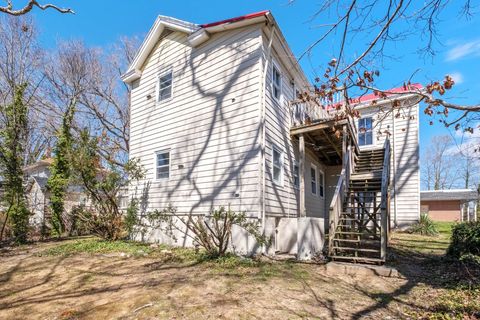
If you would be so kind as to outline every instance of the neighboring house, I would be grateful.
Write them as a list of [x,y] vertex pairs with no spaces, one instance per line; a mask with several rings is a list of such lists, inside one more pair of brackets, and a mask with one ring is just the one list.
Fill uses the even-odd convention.
[[479,195],[477,191],[470,189],[453,189],[449,190],[437,190],[421,191],[421,213],[427,213],[432,220],[437,221],[455,221],[459,222],[464,221],[477,221],[477,203],[479,199]]
[[[50,167],[53,162],[53,158],[46,158],[24,168],[24,172],[27,183],[25,188],[28,207],[32,214],[30,218],[30,222],[34,227],[39,227],[47,223],[50,215],[50,204],[49,200],[50,196],[47,186],[47,181],[51,174]],[[82,187],[75,185],[70,185],[67,189],[64,202],[64,207],[66,212],[70,211],[76,206],[87,203],[87,197],[83,191]]]
[[[158,17],[129,68],[122,78],[131,88],[130,158],[138,158],[147,171],[146,179],[131,187],[131,196],[143,192],[146,210],[161,209],[173,204],[179,214],[207,214],[213,208],[226,204],[236,211],[245,211],[249,217],[260,223],[266,235],[273,237],[272,247],[262,249],[241,230],[233,230],[233,249],[242,252],[292,253],[304,260],[323,250],[326,232],[330,232],[329,254],[333,259],[373,262],[384,262],[389,219],[392,226],[406,225],[418,220],[420,204],[419,190],[418,105],[414,95],[399,95],[403,89],[395,89],[393,94],[371,106],[376,96],[361,97],[356,103],[362,117],[358,120],[344,115],[342,107],[320,106],[316,103],[296,100],[297,92],[308,90],[311,85],[295,58],[270,12],[264,11],[242,17],[201,25],[163,16]],[[149,241],[175,242],[158,229],[142,237]],[[374,244],[374,254],[362,257],[363,237]],[[379,112],[379,106],[390,111],[394,97],[403,108],[390,112]],[[188,237],[177,235],[177,245],[190,245]],[[408,89],[420,90],[422,86],[414,85]],[[349,240],[356,241],[348,247]]]

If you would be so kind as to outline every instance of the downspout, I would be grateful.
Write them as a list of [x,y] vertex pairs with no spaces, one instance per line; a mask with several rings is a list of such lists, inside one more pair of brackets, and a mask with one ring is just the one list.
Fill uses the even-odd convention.
[[397,220],[397,198],[396,177],[396,173],[397,175],[396,166],[396,158],[395,145],[396,147],[395,140],[395,130],[396,132],[395,115],[394,108],[393,106],[392,113],[392,119],[393,125],[392,123],[393,129],[392,127],[393,132],[392,135],[392,144],[391,144],[393,159],[393,179],[394,209],[394,228],[398,227]]
[[[262,140],[261,150],[262,160],[262,183],[261,206],[262,234],[265,234],[266,226],[266,207],[265,203],[266,179],[266,91],[266,83],[269,64],[271,57],[271,49],[273,41],[273,37],[275,32],[274,24],[270,24],[271,30],[266,59],[262,76],[262,89],[261,112]],[[266,254],[266,247],[264,244],[262,247],[262,253]]]

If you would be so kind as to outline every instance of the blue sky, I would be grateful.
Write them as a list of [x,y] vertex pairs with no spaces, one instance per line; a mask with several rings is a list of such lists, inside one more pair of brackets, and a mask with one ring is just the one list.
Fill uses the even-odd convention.
[[[197,23],[206,23],[267,9],[272,11],[295,55],[300,55],[324,31],[317,25],[333,21],[308,21],[318,5],[318,1],[296,0],[293,5],[288,5],[288,0],[270,0],[266,1],[250,0],[237,1],[223,0],[93,0],[72,1],[56,0],[51,2],[72,8],[76,11],[76,15],[64,15],[51,11],[33,13],[41,33],[40,40],[45,47],[54,47],[57,41],[68,39],[82,39],[88,45],[103,47],[115,42],[120,36],[144,36],[150,27],[158,14],[167,15]],[[480,81],[478,76],[480,72],[480,14],[468,20],[459,17],[458,8],[452,7],[451,10],[443,13],[438,36],[443,44],[436,44],[437,54],[432,58],[425,59],[417,53],[418,45],[422,40],[421,35],[417,34],[404,41],[391,45],[386,49],[397,59],[385,61],[383,66],[377,65],[381,72],[380,87],[385,88],[398,86],[418,69],[413,80],[425,84],[434,79],[441,79],[446,74],[452,74],[457,84],[450,94],[459,103],[471,104],[480,102]],[[335,45],[335,38],[320,47],[316,48],[310,62],[306,58],[300,62],[308,76],[313,77],[313,69],[323,65],[332,58],[331,50]],[[428,121],[422,114],[421,119],[421,151],[427,146],[432,135],[450,134],[445,128],[437,124],[433,126],[428,125]],[[349,45],[348,54],[352,56],[362,50],[366,40],[361,38]]]

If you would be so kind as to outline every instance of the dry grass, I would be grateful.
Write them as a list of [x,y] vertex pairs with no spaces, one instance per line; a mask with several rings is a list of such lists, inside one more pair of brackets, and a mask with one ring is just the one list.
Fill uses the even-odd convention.
[[[404,261],[401,253],[414,252],[408,246],[409,236],[402,234],[393,241],[400,248],[398,252],[393,250],[393,260],[406,275],[406,279],[343,275],[327,273],[325,267],[320,265],[245,259],[230,257],[217,261],[207,261],[202,255],[191,250],[161,247],[155,248],[142,244],[127,242],[107,243],[93,239],[71,240],[55,243],[43,243],[0,251],[0,319],[320,319],[399,318],[442,315],[447,313],[439,308],[444,298],[443,293],[449,290],[441,285],[423,280],[425,264],[431,256],[423,255],[424,260]],[[409,263],[418,263],[416,274],[412,275],[402,267]],[[431,296],[432,303],[426,303],[425,295]],[[419,250],[418,257],[423,256]]]

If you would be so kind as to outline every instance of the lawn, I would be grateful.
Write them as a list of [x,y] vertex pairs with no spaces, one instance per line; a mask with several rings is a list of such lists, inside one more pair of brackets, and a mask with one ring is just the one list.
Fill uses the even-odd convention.
[[471,276],[478,276],[477,270],[469,270],[471,277],[458,264],[443,256],[448,245],[449,227],[442,225],[440,236],[426,237],[403,233],[393,233],[389,260],[402,273],[403,278],[389,278],[363,274],[355,276],[333,273],[323,265],[297,263],[290,261],[277,262],[266,258],[256,259],[228,257],[213,262],[200,253],[193,250],[150,245],[124,241],[108,242],[93,238],[85,238],[0,249],[0,319],[333,319],[434,318],[445,319],[472,316],[480,306],[478,284]]

